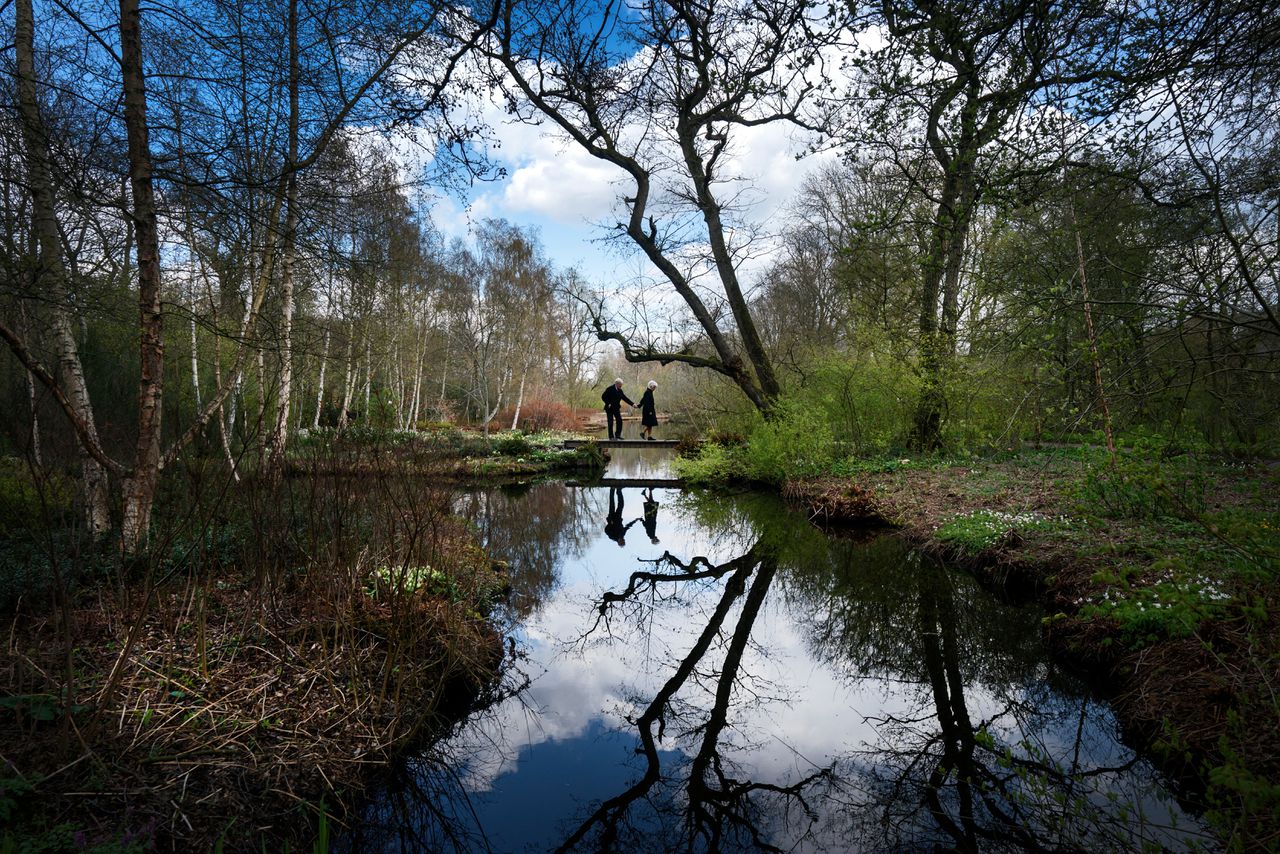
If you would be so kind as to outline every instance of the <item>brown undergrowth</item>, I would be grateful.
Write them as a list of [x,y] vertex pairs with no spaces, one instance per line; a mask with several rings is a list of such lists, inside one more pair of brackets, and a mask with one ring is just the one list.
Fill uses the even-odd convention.
[[[787,482],[783,494],[806,507],[815,521],[827,523],[887,522],[899,527],[918,544],[994,583],[1021,588],[1046,606],[1045,634],[1056,656],[1108,694],[1123,726],[1181,785],[1183,796],[1215,822],[1229,851],[1280,849],[1280,588],[1274,575],[1274,521],[1280,508],[1280,474],[1274,466],[1229,466],[1216,471],[1206,489],[1205,504],[1187,520],[1116,518],[1095,511],[1073,490],[1079,474],[1057,461],[1032,458],[886,470]],[[1207,602],[1160,601],[1156,593],[1173,570],[1190,566],[1215,595]],[[1030,520],[974,545],[957,532],[956,519]],[[1255,571],[1236,544],[1249,538],[1270,569]],[[1167,631],[1149,618],[1181,613],[1190,615],[1178,631]],[[1249,524],[1229,531],[1223,521],[1248,511]],[[1121,603],[1109,611],[1098,605]]]
[[[150,597],[144,592],[152,577],[85,589],[68,612],[25,609],[10,617],[0,674],[5,702],[0,711],[0,808],[22,826],[17,845],[49,845],[38,850],[272,850],[309,850],[338,829],[373,778],[404,750],[425,742],[465,709],[500,670],[503,642],[485,615],[506,584],[501,567],[492,566],[465,526],[435,496],[411,505],[415,492],[387,490],[360,506],[387,509],[364,518],[379,534],[354,534],[346,545],[329,538],[298,566],[253,571],[242,563],[155,583]],[[341,489],[330,485],[322,505],[330,511]],[[286,531],[283,519],[260,519],[265,527]],[[278,489],[268,495],[282,505]]]

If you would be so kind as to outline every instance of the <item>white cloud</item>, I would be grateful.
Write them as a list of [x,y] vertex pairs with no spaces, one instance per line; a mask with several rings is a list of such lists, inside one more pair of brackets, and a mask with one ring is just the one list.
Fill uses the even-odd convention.
[[605,219],[615,204],[617,193],[614,183],[618,173],[615,168],[594,158],[575,146],[554,157],[539,156],[511,172],[502,197],[504,208],[513,212],[540,214],[561,223],[576,224],[586,221],[596,222]]

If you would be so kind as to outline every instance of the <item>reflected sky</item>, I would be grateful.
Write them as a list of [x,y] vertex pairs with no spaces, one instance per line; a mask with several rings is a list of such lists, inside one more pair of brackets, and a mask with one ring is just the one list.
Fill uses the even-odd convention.
[[[460,495],[457,504],[495,555],[510,561],[513,590],[509,619],[519,656],[506,677],[515,695],[475,714],[372,804],[351,844],[360,850],[554,851],[563,850],[833,851],[1086,849],[1123,851],[1148,843],[1179,850],[1196,842],[1201,831],[1160,788],[1152,771],[1119,741],[1108,709],[1049,664],[1040,646],[1037,611],[1000,603],[968,579],[909,552],[892,534],[842,540],[821,534],[771,496],[540,485]],[[610,465],[609,477],[665,477],[666,461],[654,452],[624,450]]]

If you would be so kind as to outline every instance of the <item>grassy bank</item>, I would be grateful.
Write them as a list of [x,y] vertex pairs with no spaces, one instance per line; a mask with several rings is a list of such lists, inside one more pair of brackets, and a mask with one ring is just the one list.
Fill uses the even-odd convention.
[[[449,493],[398,477],[211,480],[213,465],[175,472],[167,485],[149,552],[124,560],[108,543],[94,547],[74,537],[69,499],[57,492],[21,526],[7,530],[0,557],[7,627],[0,689],[0,850],[60,851],[199,850],[323,850],[368,785],[404,750],[424,743],[492,684],[502,658],[502,640],[486,617],[507,581],[476,544],[471,529],[452,514]],[[30,498],[32,491],[8,490],[4,495]]]
[[819,466],[798,457],[794,469],[808,469],[803,477],[777,478],[786,465],[775,457],[753,466],[750,442],[710,444],[680,465],[682,475],[709,482],[748,472],[806,505],[816,520],[839,524],[875,520],[895,524],[919,544],[1002,583],[1020,585],[1039,596],[1046,608],[1045,633],[1060,659],[1087,674],[1112,696],[1117,715],[1216,825],[1230,850],[1273,850],[1280,845],[1280,705],[1276,694],[1280,651],[1280,465],[1215,458],[1151,440],[1134,443],[1115,457],[1090,447],[1035,450],[983,458],[825,459]]
[[564,440],[583,436],[559,431],[528,433],[517,431],[494,431],[486,434],[481,431],[444,425],[437,428],[417,431],[369,431],[353,428],[338,434],[333,431],[314,431],[304,434],[289,455],[288,472],[309,475],[339,474],[344,475],[399,474],[427,477],[443,482],[464,482],[479,477],[534,477],[540,475],[600,471],[606,462],[599,449],[590,443],[573,450],[563,449]]

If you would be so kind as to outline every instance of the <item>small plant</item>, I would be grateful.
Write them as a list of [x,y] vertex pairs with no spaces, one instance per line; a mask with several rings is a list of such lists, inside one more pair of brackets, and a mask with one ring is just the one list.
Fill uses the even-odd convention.
[[1018,531],[1049,530],[1071,525],[1071,520],[1065,517],[1051,518],[1035,512],[1011,513],[987,510],[980,510],[954,517],[939,528],[936,535],[938,540],[952,545],[969,554],[976,554],[1006,544]]
[[34,787],[28,780],[18,777],[2,777],[0,781],[0,821],[9,822],[13,820],[23,800],[34,792]]
[[587,442],[577,448],[573,452],[574,465],[581,468],[593,470],[603,469],[607,463],[602,450],[596,442]]
[[421,593],[425,595],[446,599],[455,603],[463,601],[465,597],[453,576],[443,571],[427,565],[393,566],[384,565],[374,568],[365,592],[372,597],[377,597],[383,590],[394,590],[406,593]]
[[1143,583],[1138,579],[1136,569],[1100,573],[1093,579],[1107,587],[1097,601],[1083,603],[1080,614],[1085,617],[1098,617],[1114,620],[1119,626],[1121,641],[1130,648],[1141,648],[1166,638],[1190,637],[1205,620],[1222,616],[1234,596],[1218,582],[1190,568],[1181,558],[1167,560],[1155,566],[1159,573],[1154,580]]

